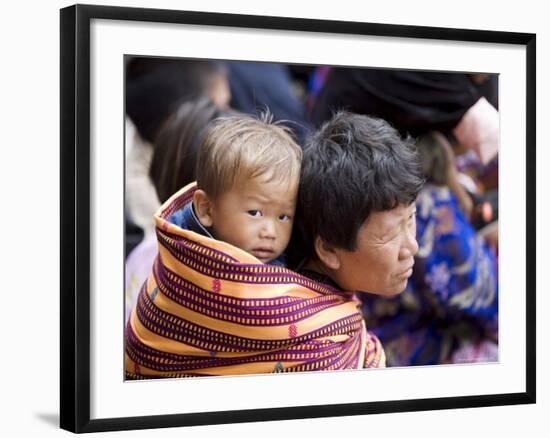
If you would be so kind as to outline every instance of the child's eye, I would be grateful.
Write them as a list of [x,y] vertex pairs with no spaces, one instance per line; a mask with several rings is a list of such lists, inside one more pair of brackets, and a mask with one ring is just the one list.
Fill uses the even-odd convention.
[[288,221],[290,220],[290,216],[285,214],[281,214],[279,217],[279,220],[284,221]]
[[254,217],[260,217],[262,215],[260,210],[248,210],[248,214]]

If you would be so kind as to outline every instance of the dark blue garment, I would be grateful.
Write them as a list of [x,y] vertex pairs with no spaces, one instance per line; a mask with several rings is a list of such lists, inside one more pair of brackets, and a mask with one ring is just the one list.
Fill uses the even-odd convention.
[[210,231],[202,225],[196,216],[191,201],[182,208],[173,213],[168,219],[169,222],[180,227],[180,228],[192,231],[198,234],[208,237],[213,238],[213,237]]
[[[169,222],[183,229],[185,229],[210,238],[215,238],[213,235],[212,229],[204,227],[197,218],[193,208],[192,202],[191,201],[182,208],[173,213],[168,219]],[[277,258],[268,263],[269,265],[276,266],[286,267],[286,257],[284,253]]]
[[275,121],[290,121],[285,124],[295,132],[298,142],[302,145],[310,126],[306,121],[304,105],[298,99],[294,93],[290,76],[287,66],[283,64],[229,61],[227,65],[229,72],[229,80],[231,92],[231,107],[249,114],[257,114],[267,108],[273,115]]

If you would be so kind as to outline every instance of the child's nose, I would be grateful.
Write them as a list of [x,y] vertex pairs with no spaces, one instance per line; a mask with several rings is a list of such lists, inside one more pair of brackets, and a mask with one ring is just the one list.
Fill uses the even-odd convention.
[[263,222],[260,234],[260,237],[270,239],[275,239],[276,235],[274,222],[270,220],[267,220]]

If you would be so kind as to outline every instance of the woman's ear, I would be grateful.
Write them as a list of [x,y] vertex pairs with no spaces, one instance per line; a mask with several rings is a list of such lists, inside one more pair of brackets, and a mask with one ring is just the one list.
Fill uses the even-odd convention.
[[336,270],[340,268],[340,260],[336,251],[334,247],[326,242],[319,236],[316,236],[314,243],[314,247],[317,255],[320,261],[328,268],[332,270]]
[[211,227],[213,223],[212,217],[212,213],[213,203],[205,192],[201,189],[197,189],[193,195],[193,203],[194,211],[197,217],[201,224],[205,227]]

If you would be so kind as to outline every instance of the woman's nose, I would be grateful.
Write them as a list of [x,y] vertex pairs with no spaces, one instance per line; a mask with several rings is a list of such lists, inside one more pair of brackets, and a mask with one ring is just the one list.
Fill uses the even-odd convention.
[[419,247],[418,243],[416,239],[416,231],[414,230],[407,231],[405,240],[401,248],[400,253],[400,258],[405,259],[410,257],[414,257],[418,253]]

